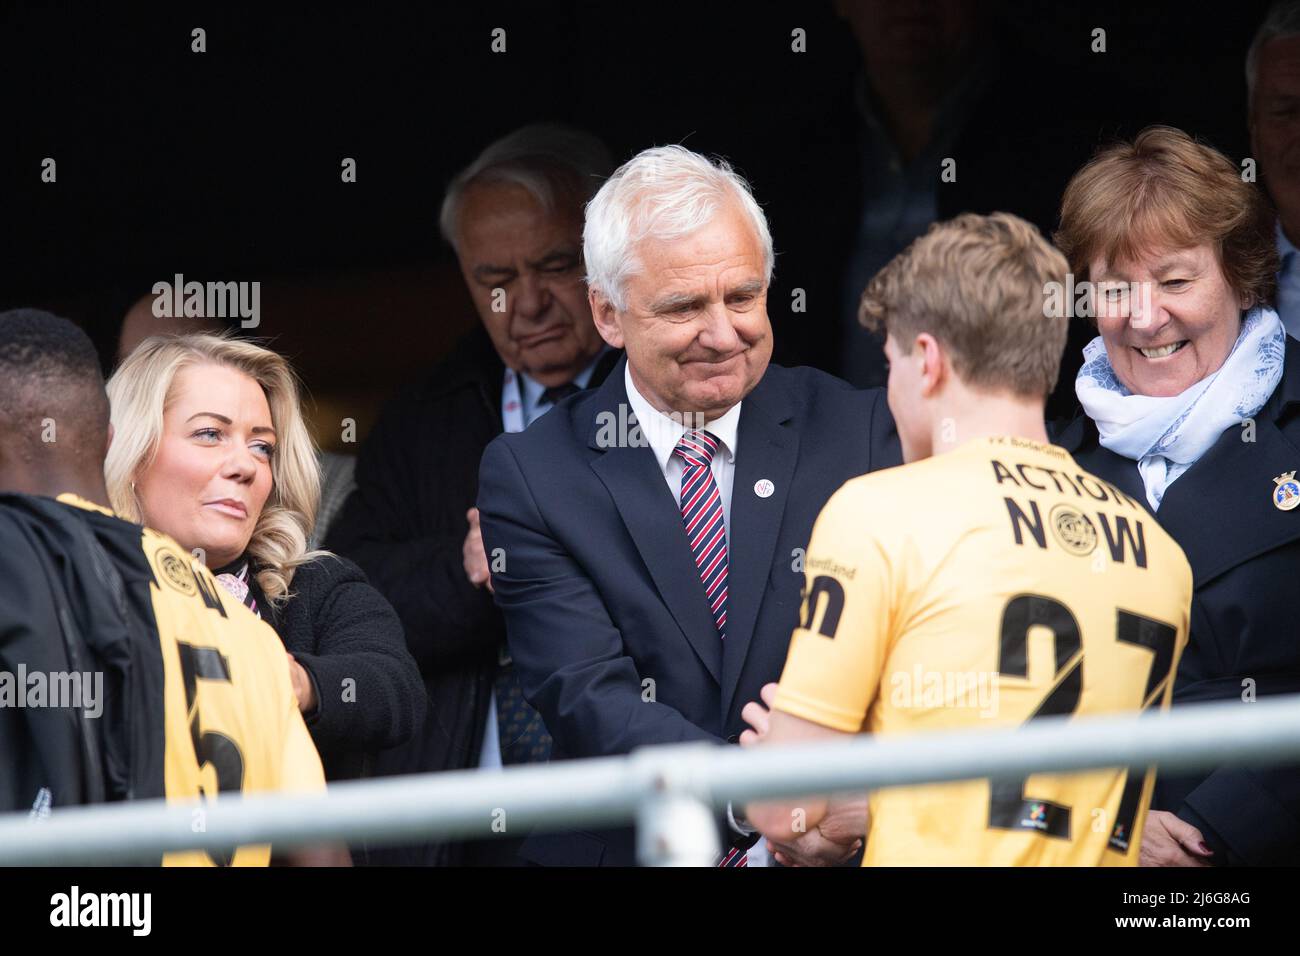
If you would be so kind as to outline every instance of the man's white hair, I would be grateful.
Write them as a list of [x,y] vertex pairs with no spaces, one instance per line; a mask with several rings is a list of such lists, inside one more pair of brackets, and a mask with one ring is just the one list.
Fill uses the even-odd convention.
[[713,161],[681,146],[673,145],[645,149],[615,171],[587,205],[584,232],[584,253],[588,284],[620,311],[626,310],[626,280],[643,268],[635,249],[645,239],[669,241],[685,237],[709,223],[727,202],[736,202],[751,223],[762,247],[766,280],[770,282],[774,263],[772,240],[765,215],[753,197],[748,183],[723,159]]
[[525,126],[493,142],[467,167],[454,178],[447,189],[440,211],[440,231],[453,248],[457,247],[460,211],[466,189],[473,184],[506,183],[521,186],[548,212],[555,211],[559,202],[569,200],[580,206],[591,197],[613,167],[611,154],[600,139],[582,130],[557,124],[539,123]]
[[1255,34],[1246,57],[1246,76],[1248,87],[1248,102],[1253,103],[1253,97],[1256,84],[1260,51],[1265,44],[1272,40],[1292,37],[1300,34],[1300,0],[1278,0],[1270,8],[1263,22]]

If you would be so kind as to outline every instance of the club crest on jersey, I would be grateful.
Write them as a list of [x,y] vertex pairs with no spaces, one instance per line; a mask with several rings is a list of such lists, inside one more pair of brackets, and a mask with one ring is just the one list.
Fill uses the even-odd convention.
[[1275,488],[1272,493],[1272,499],[1276,508],[1285,511],[1290,511],[1300,505],[1300,483],[1295,480],[1296,471],[1294,470],[1274,478]]
[[162,546],[155,552],[154,562],[159,578],[175,589],[188,596],[194,596],[197,592],[193,573],[188,562],[168,546]]
[[1050,513],[1050,526],[1058,542],[1068,553],[1078,556],[1090,555],[1096,548],[1098,541],[1097,531],[1090,519],[1081,512],[1067,505],[1059,505]]

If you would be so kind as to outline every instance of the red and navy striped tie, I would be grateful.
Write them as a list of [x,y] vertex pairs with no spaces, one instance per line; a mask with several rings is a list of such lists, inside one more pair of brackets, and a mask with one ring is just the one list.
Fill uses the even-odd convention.
[[[711,469],[711,462],[719,446],[719,440],[707,431],[696,430],[685,432],[674,451],[684,462],[681,484],[680,505],[684,526],[720,639],[725,638],[727,615],[727,581],[728,559],[725,521],[721,493]],[[716,864],[721,867],[747,867],[747,852],[738,848],[730,848]]]
[[719,440],[707,431],[694,430],[684,433],[674,451],[684,462],[681,484],[680,505],[684,526],[719,636],[725,638],[727,614],[727,579],[728,559],[725,522],[721,494],[711,469],[711,461],[719,446]]

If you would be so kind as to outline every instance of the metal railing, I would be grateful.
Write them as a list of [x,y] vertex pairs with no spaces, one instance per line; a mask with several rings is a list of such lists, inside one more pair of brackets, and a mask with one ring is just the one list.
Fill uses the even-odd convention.
[[320,795],[230,795],[202,804],[158,800],[62,809],[39,821],[16,813],[0,818],[0,865],[64,865],[147,862],[168,851],[273,843],[279,848],[341,841],[397,844],[418,839],[475,838],[527,830],[637,824],[639,861],[653,865],[711,865],[719,851],[714,812],[736,802],[980,778],[1011,779],[1032,773],[1157,764],[1166,772],[1234,764],[1300,762],[1300,695],[1249,702],[1223,702],[1182,707],[1168,714],[1080,719],[1047,718],[1013,729],[880,738],[864,736],[824,744],[746,749],[693,744],[645,748],[629,756],[570,761],[492,771],[467,771],[338,783]]

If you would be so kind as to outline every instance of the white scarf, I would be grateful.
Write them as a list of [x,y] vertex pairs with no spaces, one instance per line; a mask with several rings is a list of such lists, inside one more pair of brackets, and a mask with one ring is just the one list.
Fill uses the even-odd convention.
[[1136,462],[1151,506],[1157,510],[1168,486],[1201,457],[1227,429],[1257,414],[1282,379],[1286,332],[1275,310],[1255,307],[1246,314],[1237,340],[1221,368],[1174,397],[1156,397],[1133,394],[1118,381],[1099,336],[1084,347],[1084,364],[1076,378],[1076,393],[1085,411],[1098,428],[1100,445]]

